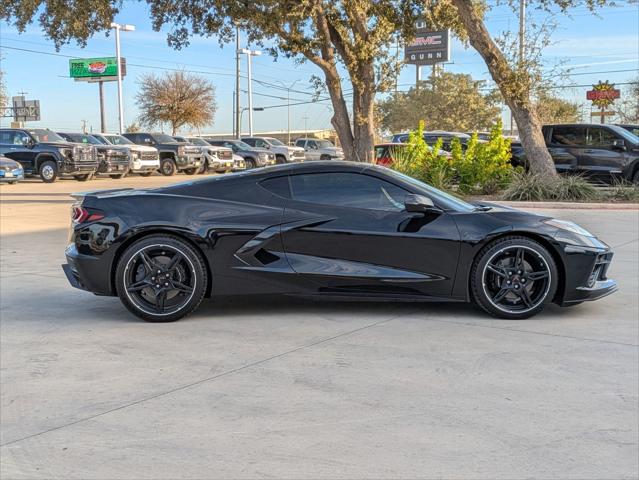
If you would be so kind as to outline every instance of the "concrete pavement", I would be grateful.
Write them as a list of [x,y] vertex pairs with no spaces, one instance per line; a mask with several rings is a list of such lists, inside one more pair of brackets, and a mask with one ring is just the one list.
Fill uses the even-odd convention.
[[284,299],[207,302],[192,316],[173,324],[147,324],[128,314],[117,298],[97,297],[70,287],[60,269],[70,221],[68,191],[150,185],[191,179],[183,176],[170,179],[158,177],[45,184],[34,182],[0,187],[0,421],[0,477],[4,479],[49,478],[107,479],[114,478],[432,478],[477,479],[547,478],[567,479],[638,478],[639,211],[552,210],[553,216],[576,221],[616,248],[616,256],[609,273],[620,282],[620,292],[607,298],[568,309],[553,307],[529,321],[494,320],[466,305],[317,303]]

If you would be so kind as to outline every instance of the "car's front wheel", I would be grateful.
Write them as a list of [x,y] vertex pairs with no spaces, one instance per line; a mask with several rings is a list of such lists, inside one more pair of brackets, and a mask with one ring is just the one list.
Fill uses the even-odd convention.
[[170,322],[180,319],[195,310],[204,298],[208,281],[205,261],[199,253],[185,241],[170,235],[153,235],[139,240],[128,247],[121,257],[116,268],[115,279],[117,294],[126,308],[139,317],[150,322]]
[[542,244],[525,237],[509,236],[497,240],[484,247],[475,260],[471,270],[470,284],[472,296],[475,303],[488,313],[498,318],[511,319],[524,319],[539,313],[554,297],[558,284],[558,273],[556,264],[551,254]]
[[43,182],[47,183],[51,183],[55,182],[58,176],[58,170],[56,162],[52,161],[45,161],[40,165],[39,174]]
[[160,174],[167,176],[172,176],[176,174],[177,170],[177,166],[175,162],[172,158],[162,158],[160,164]]

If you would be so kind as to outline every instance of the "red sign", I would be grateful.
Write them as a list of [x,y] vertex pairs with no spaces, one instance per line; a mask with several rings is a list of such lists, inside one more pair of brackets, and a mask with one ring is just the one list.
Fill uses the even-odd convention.
[[614,100],[620,98],[620,90],[616,89],[611,89],[607,90],[593,90],[587,91],[587,100],[595,101],[604,100]]

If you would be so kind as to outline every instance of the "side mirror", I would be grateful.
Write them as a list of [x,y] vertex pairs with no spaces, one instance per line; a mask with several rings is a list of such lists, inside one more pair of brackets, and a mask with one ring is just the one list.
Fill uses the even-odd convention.
[[36,144],[35,139],[34,141],[31,137],[30,139],[28,139],[26,143],[26,147],[30,149],[34,148]]
[[434,205],[433,201],[429,198],[421,195],[413,194],[409,194],[405,199],[404,203],[406,211],[410,213],[441,213],[442,210]]
[[626,150],[625,143],[625,141],[621,139],[614,139],[612,143],[612,148],[616,150],[620,150],[622,151]]

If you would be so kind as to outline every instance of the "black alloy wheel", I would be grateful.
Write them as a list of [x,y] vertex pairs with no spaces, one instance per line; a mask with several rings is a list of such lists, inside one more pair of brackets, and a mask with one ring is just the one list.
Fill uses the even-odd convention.
[[175,162],[172,158],[162,158],[160,164],[160,173],[165,176],[174,176],[177,172],[177,166]]
[[277,155],[276,156],[276,164],[285,164],[287,163],[286,158],[284,155],[279,154]]
[[139,317],[150,322],[168,322],[177,320],[191,313],[201,302],[206,291],[207,279],[207,271],[205,261],[197,251],[185,241],[171,235],[152,235],[134,243],[123,253],[116,270],[116,287],[118,295],[126,308]]
[[471,273],[471,289],[474,301],[484,310],[494,316],[507,319],[522,319],[530,317],[541,311],[548,302],[552,301],[556,291],[558,282],[557,267],[553,258],[546,248],[537,242],[524,237],[505,237],[490,244],[482,250],[474,262]]
[[45,161],[40,165],[39,174],[41,178],[44,183],[51,183],[55,182],[58,176],[58,170],[56,162],[52,161]]

